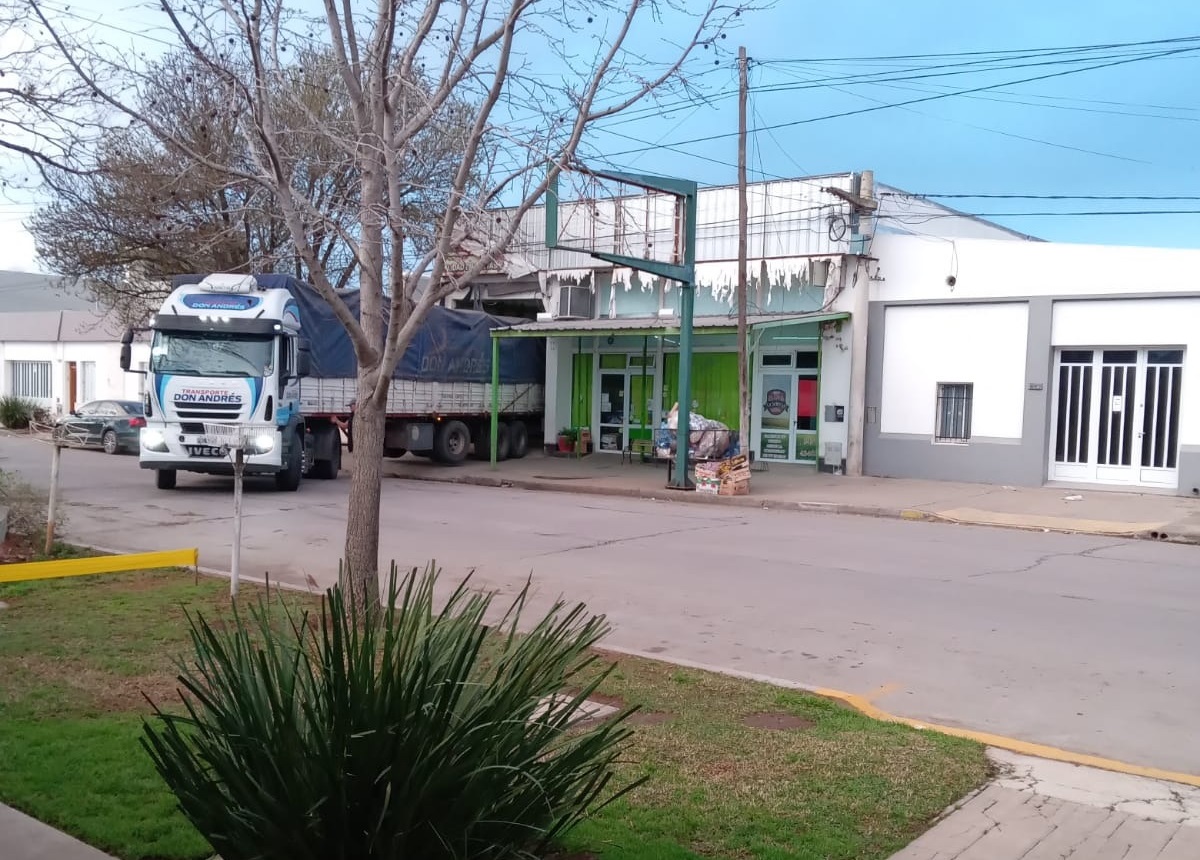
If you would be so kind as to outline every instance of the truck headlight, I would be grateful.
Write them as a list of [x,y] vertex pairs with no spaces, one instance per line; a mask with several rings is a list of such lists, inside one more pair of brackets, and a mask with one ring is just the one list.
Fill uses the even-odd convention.
[[253,446],[255,453],[262,454],[266,454],[273,450],[274,444],[274,438],[273,434],[267,433],[262,433],[253,438]]
[[153,452],[165,452],[168,450],[165,436],[161,430],[153,428],[143,428],[140,433],[140,441],[143,448]]

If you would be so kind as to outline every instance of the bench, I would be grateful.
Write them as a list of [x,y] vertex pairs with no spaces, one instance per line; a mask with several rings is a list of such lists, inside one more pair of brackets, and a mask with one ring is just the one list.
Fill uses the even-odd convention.
[[626,461],[626,457],[631,464],[634,455],[639,455],[643,463],[648,462],[650,458],[654,455],[655,448],[653,439],[645,439],[633,439],[628,442],[622,453],[622,462]]

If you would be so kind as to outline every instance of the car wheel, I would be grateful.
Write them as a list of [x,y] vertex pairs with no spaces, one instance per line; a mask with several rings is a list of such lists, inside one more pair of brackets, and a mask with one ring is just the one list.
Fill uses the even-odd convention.
[[105,430],[102,436],[102,446],[105,453],[111,455],[119,454],[120,448],[119,441],[116,432],[111,430]]

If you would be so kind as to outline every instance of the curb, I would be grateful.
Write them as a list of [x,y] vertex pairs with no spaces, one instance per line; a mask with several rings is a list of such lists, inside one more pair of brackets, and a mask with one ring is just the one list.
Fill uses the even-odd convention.
[[744,496],[716,496],[684,492],[674,492],[664,487],[659,492],[615,487],[589,487],[578,485],[558,485],[543,481],[471,475],[463,477],[407,474],[387,474],[388,478],[417,482],[560,493],[564,494],[602,496],[703,505],[711,505],[830,514],[843,514],[914,521],[934,521],[939,519],[935,514],[914,509],[891,508],[831,502],[798,502],[782,500],[760,499]]
[[946,524],[1026,531],[1066,534],[1082,534],[1200,546],[1200,536],[1170,535],[1165,532],[1140,530],[1118,531],[1082,531],[1048,525],[1018,525],[961,520],[914,508],[895,508],[832,502],[801,502],[730,496],[724,497],[672,491],[665,488],[658,491],[612,487],[590,487],[582,484],[560,485],[544,481],[475,475],[459,476],[447,475],[386,473],[387,478],[422,483],[433,483],[580,495],[601,496],[705,505],[720,505],[743,508],[860,516],[916,522],[934,522]]
[[[872,719],[906,725],[919,730],[972,740],[983,745],[1039,758],[1135,776],[1200,787],[1200,775],[1166,770],[1069,750],[1010,737],[893,714],[878,707],[866,696],[826,687],[674,656],[664,653],[651,653],[608,643],[600,643],[594,648],[597,652],[615,657],[623,656],[712,673],[807,693],[837,702]],[[198,575],[229,580],[231,573],[218,567],[198,565],[194,569]],[[282,581],[271,581],[270,586],[282,590],[314,594],[313,588]],[[242,575],[241,581],[261,586],[268,584],[265,577]],[[94,551],[113,554],[119,552],[110,548],[88,545]],[[460,481],[439,481],[443,483],[464,483]]]

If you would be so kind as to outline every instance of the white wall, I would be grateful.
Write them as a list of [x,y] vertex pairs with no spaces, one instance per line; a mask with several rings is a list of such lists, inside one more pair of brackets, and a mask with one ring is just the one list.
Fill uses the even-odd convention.
[[[825,457],[825,446],[829,443],[840,443],[842,459],[847,456],[848,433],[851,417],[851,350],[853,320],[842,321],[840,332],[833,329],[823,335],[820,347],[821,351],[819,414],[819,438],[822,449],[818,455]],[[840,422],[825,421],[825,409],[826,405],[836,405],[844,407],[844,420]]]
[[[9,393],[8,361],[49,361],[52,365],[52,400],[46,404],[49,408],[60,407],[65,411],[70,400],[67,390],[69,375],[68,362],[93,362],[95,366],[95,399],[138,399],[141,379],[139,375],[122,371],[120,367],[120,345],[115,343],[11,343],[0,343],[0,389],[0,393]],[[132,363],[134,367],[149,360],[149,344],[136,342],[132,348]],[[83,393],[81,389],[77,395],[77,401],[82,403]]]
[[[880,262],[881,281],[873,281],[872,301],[942,300],[1061,295],[1116,295],[1126,293],[1200,292],[1200,250],[968,239],[953,240],[878,234],[871,249]],[[956,278],[953,287],[945,283],[948,275]]]
[[1053,315],[1052,342],[1055,347],[1158,347],[1183,348],[1185,352],[1181,387],[1180,442],[1185,445],[1200,445],[1200,369],[1194,364],[1200,361],[1200,299],[1166,298],[1160,299],[1055,302]]
[[881,432],[932,437],[935,432],[937,383],[973,383],[972,437],[1019,439],[1022,433],[1028,316],[1028,305],[1014,302],[1000,304],[962,305],[892,306],[885,311],[882,397],[879,420]]

